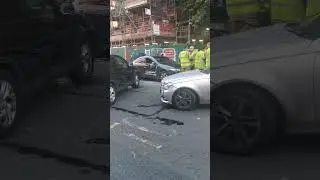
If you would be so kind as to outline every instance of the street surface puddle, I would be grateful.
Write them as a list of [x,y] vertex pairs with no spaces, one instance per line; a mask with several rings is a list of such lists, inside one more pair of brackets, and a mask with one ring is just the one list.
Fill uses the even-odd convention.
[[137,105],[137,107],[155,107],[162,106],[162,104],[154,104],[150,105]]
[[55,159],[56,161],[73,166],[81,168],[88,168],[92,170],[99,171],[105,174],[107,172],[107,168],[110,168],[105,165],[100,165],[94,164],[84,159],[73,157],[72,157],[65,155],[59,154],[50,150],[38,148],[36,147],[24,146],[19,144],[8,142],[1,142],[0,145],[1,146],[13,149],[17,151],[17,152],[21,154],[32,155],[37,155],[43,158]]
[[156,117],[156,119],[161,121],[162,123],[160,124],[167,125],[174,125],[172,124],[180,125],[184,125],[184,123],[180,121],[170,119],[164,118]]

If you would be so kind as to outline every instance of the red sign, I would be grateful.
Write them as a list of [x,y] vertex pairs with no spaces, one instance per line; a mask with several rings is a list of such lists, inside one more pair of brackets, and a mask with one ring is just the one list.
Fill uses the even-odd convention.
[[164,56],[170,58],[168,59],[174,60],[175,58],[175,49],[173,48],[164,48],[163,51]]

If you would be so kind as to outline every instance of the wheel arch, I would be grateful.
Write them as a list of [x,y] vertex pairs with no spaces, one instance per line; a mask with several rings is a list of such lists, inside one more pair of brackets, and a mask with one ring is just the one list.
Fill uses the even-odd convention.
[[280,124],[280,130],[284,130],[285,128],[285,124],[287,120],[287,109],[281,100],[275,94],[271,89],[257,82],[250,81],[244,80],[231,80],[233,81],[228,81],[220,84],[218,85],[214,85],[212,89],[211,90],[211,98],[213,98],[218,94],[228,88],[237,88],[241,87],[253,89],[262,93],[269,97],[274,103],[279,114],[278,115],[278,120]]
[[0,58],[0,70],[7,71],[11,74],[16,81],[20,84],[25,81],[23,81],[23,76],[21,71],[18,66],[15,65],[13,60],[8,58]]

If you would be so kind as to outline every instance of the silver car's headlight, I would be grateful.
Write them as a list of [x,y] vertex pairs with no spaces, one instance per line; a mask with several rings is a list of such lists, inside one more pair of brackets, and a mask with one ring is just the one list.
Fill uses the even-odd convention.
[[180,70],[181,69],[176,69],[172,68],[171,70],[170,68],[170,71],[179,72]]
[[162,81],[161,87],[163,90],[167,90],[171,88],[173,85],[171,83],[163,82]]

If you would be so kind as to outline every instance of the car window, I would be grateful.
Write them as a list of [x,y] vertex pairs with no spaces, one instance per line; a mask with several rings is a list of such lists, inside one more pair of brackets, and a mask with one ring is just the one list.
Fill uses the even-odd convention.
[[126,60],[119,56],[114,56],[114,58],[116,61],[116,62],[118,65],[119,66],[123,68],[128,68],[128,64]]
[[140,64],[145,63],[145,59],[143,58],[139,58],[135,60],[134,63],[136,63]]
[[151,60],[153,59],[147,58],[146,58],[146,63],[148,64],[150,64],[155,61]]

